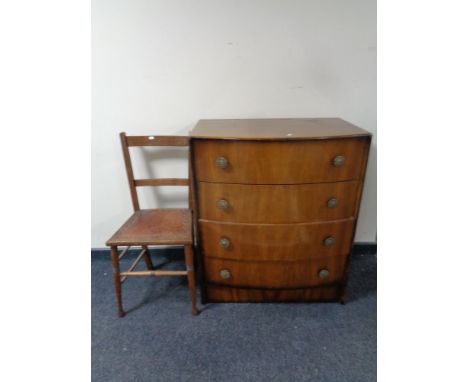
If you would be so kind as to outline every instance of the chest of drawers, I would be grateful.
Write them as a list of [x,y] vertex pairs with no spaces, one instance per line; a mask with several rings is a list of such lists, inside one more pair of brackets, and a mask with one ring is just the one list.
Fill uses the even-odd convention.
[[321,300],[343,300],[345,291],[347,267],[355,230],[371,137],[368,132],[338,118],[307,119],[201,120],[191,132],[191,151],[198,258],[202,269],[202,302],[316,301]]

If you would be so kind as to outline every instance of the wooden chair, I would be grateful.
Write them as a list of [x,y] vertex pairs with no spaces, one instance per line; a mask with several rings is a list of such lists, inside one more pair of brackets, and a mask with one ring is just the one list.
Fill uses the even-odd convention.
[[[123,225],[105,244],[111,248],[111,255],[118,311],[118,316],[122,318],[125,314],[122,303],[121,285],[129,276],[187,276],[191,300],[193,316],[199,313],[196,305],[196,288],[193,261],[193,232],[191,206],[191,194],[190,179],[177,179],[173,178],[157,179],[134,179],[129,147],[138,146],[188,146],[188,138],[179,136],[128,136],[121,132],[120,137],[133,206],[134,213]],[[136,186],[189,186],[189,209],[140,209]],[[184,247],[186,271],[165,270],[155,270],[150,257],[148,247],[152,245],[180,245]],[[126,272],[120,272],[120,261],[128,252],[132,246],[141,246],[142,250]],[[142,271],[133,271],[143,258],[148,270]],[[119,255],[118,246],[126,246],[123,250]]]

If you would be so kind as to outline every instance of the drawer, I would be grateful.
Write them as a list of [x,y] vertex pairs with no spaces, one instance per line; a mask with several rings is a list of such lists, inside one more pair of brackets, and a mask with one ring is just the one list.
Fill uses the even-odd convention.
[[198,181],[229,183],[262,184],[287,184],[312,183],[352,180],[357,180],[362,178],[365,159],[370,138],[353,138],[349,139],[315,140],[307,141],[281,141],[263,142],[255,141],[193,140],[193,148],[196,159],[195,164],[196,177]]
[[211,257],[229,259],[263,261],[300,260],[348,254],[352,244],[354,224],[354,218],[344,220],[322,223],[272,224],[249,224],[227,223],[199,220],[199,227],[203,249],[205,254]]
[[360,181],[293,185],[253,185],[213,183],[199,182],[198,186],[199,218],[208,220],[247,223],[301,223],[315,221],[344,219],[355,216],[357,205],[357,197],[360,186]]
[[209,283],[240,287],[267,288],[297,288],[331,284],[341,281],[345,266],[347,256],[337,256],[329,258],[325,258],[292,262],[258,262],[229,260],[212,258],[205,256],[203,258],[205,273],[205,281]]

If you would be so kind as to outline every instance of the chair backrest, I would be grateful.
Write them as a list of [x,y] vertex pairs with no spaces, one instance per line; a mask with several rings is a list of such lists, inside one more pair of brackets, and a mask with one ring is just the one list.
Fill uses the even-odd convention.
[[169,178],[147,179],[135,179],[132,164],[129,147],[162,146],[189,146],[189,138],[184,136],[128,136],[123,131],[120,136],[124,159],[133,207],[135,211],[140,210],[139,202],[136,187],[149,186],[189,186],[189,206],[191,207],[191,196],[190,177],[191,172],[189,169],[189,179],[183,178]]

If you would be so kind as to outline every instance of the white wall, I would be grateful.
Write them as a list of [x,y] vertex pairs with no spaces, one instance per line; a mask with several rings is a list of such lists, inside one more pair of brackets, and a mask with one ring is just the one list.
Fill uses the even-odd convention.
[[[192,0],[93,0],[92,63],[92,247],[104,247],[104,242],[132,211],[117,132],[124,131],[130,134],[186,134],[200,118],[340,117],[374,133],[356,241],[374,242],[376,237],[376,5],[374,0],[291,0],[287,1],[271,0]],[[142,196],[144,206],[185,206],[183,190],[176,193],[171,189],[157,191],[146,189]],[[158,162],[157,175],[183,176],[187,173],[180,153],[171,154],[171,159]],[[139,175],[153,170],[158,153],[147,153],[146,160],[153,164],[148,169],[137,160]],[[164,172],[160,165],[169,165]]]

